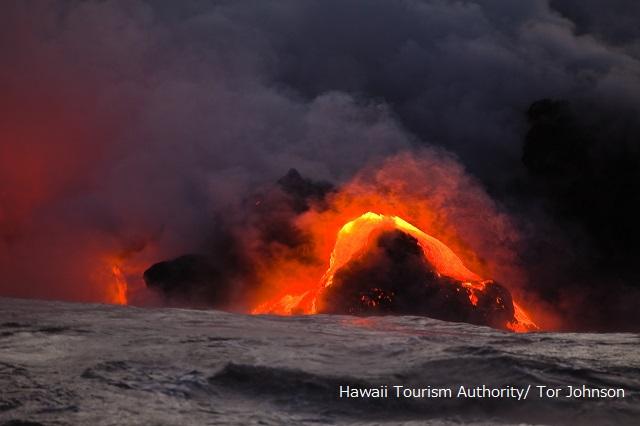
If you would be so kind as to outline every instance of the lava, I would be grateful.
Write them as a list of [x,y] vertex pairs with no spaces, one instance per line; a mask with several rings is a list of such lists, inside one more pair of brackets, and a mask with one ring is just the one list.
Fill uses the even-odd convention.
[[[518,331],[537,330],[536,326],[520,304],[527,278],[518,263],[518,232],[513,223],[455,161],[431,151],[419,155],[399,154],[365,168],[339,187],[304,178],[293,169],[275,185],[260,190],[247,202],[245,214],[229,219],[229,223],[216,231],[206,252],[187,254],[154,264],[143,273],[146,286],[159,294],[167,302],[256,314],[303,315],[324,313],[363,315],[395,314],[425,316],[444,320],[465,322]],[[514,303],[512,293],[519,299]]]
[[119,265],[113,265],[111,269],[113,276],[114,280],[110,290],[110,298],[109,302],[115,304],[125,305],[128,303],[127,294],[128,287],[127,282],[121,269]]
[[480,277],[466,268],[458,256],[444,244],[397,216],[386,216],[379,214],[368,212],[345,224],[338,233],[337,240],[331,256],[329,269],[324,278],[326,288],[331,285],[336,271],[347,263],[355,254],[366,246],[371,244],[371,235],[382,229],[398,229],[417,239],[427,259],[441,275],[465,281],[474,282],[480,281]]
[[[484,279],[467,268],[459,257],[445,244],[399,217],[367,212],[343,225],[338,232],[326,272],[306,291],[295,294],[287,294],[278,299],[260,304],[252,313],[299,314],[334,313],[365,314],[395,313],[424,315],[447,320],[456,320],[508,329],[520,332],[536,330],[537,326],[517,303],[513,302],[507,289],[492,281]],[[411,256],[412,247],[419,247],[420,254],[411,258],[409,262],[395,265],[394,273],[389,273],[388,258],[376,256],[371,261],[366,258],[379,246],[396,246],[386,253],[390,258],[405,257],[408,252]],[[336,290],[338,280],[342,288]]]
[[[256,262],[255,273],[261,288],[254,294],[251,312],[257,314],[313,314],[325,312],[370,315],[385,313],[425,315],[455,321],[464,321],[522,332],[539,329],[522,307],[520,299],[514,302],[511,293],[519,297],[527,279],[517,262],[518,232],[508,217],[500,211],[477,183],[471,179],[457,163],[444,155],[427,151],[422,155],[399,154],[362,170],[335,191],[327,194],[320,205],[314,205],[294,218],[293,224],[306,243],[289,247],[280,245],[267,256],[260,250],[251,256]],[[381,247],[379,241],[383,234],[396,231],[403,235],[387,236],[390,247]],[[397,277],[408,274],[411,270],[411,289],[402,286],[403,280]],[[409,306],[401,300],[412,293],[420,302]],[[498,277],[501,282],[509,283],[509,290],[487,277]],[[409,256],[398,264],[392,259],[398,257]],[[420,288],[419,282],[429,282],[428,289]],[[340,275],[340,291],[334,284]],[[377,286],[368,286],[367,281],[375,281]],[[388,278],[380,280],[380,273]]]

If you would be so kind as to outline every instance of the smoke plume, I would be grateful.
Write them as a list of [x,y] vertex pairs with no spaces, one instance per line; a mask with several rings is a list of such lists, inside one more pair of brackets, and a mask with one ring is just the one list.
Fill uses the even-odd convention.
[[[638,202],[640,82],[640,34],[627,0],[610,3],[566,1],[315,0],[65,1],[7,1],[0,4],[0,186],[0,295],[114,302],[114,268],[121,270],[128,283],[128,303],[159,304],[165,300],[145,285],[142,273],[157,262],[190,256],[164,267],[171,271],[194,268],[231,288],[259,289],[264,267],[251,261],[257,251],[269,256],[290,255],[298,261],[315,246],[299,221],[322,211],[325,198],[358,180],[359,173],[398,155],[421,157],[418,164],[433,165],[443,161],[455,172],[429,182],[411,181],[417,187],[443,188],[433,200],[449,211],[473,213],[459,204],[471,199],[490,207],[475,220],[450,219],[444,234],[470,236],[466,247],[478,257],[471,262],[563,320],[553,326],[575,329],[640,329],[635,307],[640,299],[639,277],[634,268],[640,225],[631,214]],[[169,293],[184,301],[220,300],[237,307],[235,291],[217,293],[193,278],[196,293]],[[457,176],[455,182],[474,182],[468,190],[452,184],[445,176]],[[294,167],[300,175],[286,175]]]

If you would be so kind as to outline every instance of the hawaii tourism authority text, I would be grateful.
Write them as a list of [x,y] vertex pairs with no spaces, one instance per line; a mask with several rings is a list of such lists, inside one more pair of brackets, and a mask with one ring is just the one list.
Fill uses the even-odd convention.
[[621,388],[597,388],[584,385],[568,385],[563,387],[538,385],[490,387],[485,385],[475,386],[434,387],[430,386],[422,387],[411,387],[400,385],[383,385],[365,388],[346,385],[340,385],[338,391],[339,398],[378,398],[382,399],[395,398],[454,398],[487,399],[491,398],[523,400],[536,398],[540,399],[571,398],[600,399],[619,399],[625,397],[625,390]]

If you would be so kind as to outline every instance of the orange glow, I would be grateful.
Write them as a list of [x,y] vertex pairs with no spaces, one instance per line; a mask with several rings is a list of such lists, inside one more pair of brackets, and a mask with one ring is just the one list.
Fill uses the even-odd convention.
[[[479,302],[477,294],[485,288],[485,277],[498,277],[509,284],[518,280],[510,266],[514,255],[497,240],[492,246],[483,242],[492,242],[490,231],[475,223],[469,224],[464,221],[475,220],[477,210],[481,211],[496,229],[509,229],[503,216],[497,213],[488,199],[474,193],[451,204],[448,199],[473,189],[473,183],[467,182],[463,171],[455,168],[445,160],[426,165],[418,159],[404,154],[384,161],[381,167],[363,171],[327,200],[329,208],[314,208],[299,216],[296,223],[297,227],[307,235],[312,244],[305,248],[305,261],[299,261],[300,254],[284,252],[280,255],[258,264],[258,276],[263,285],[255,297],[252,314],[313,314],[317,312],[317,298],[322,289],[331,285],[334,273],[384,230],[398,229],[417,239],[427,259],[441,275],[461,281],[470,291],[470,302],[475,305]],[[507,325],[512,331],[521,332],[539,329],[522,307],[514,301],[515,323]],[[420,183],[436,180],[444,181],[440,186],[423,192]],[[465,241],[472,241],[485,250],[481,259]],[[462,205],[464,210],[455,210],[452,204]]]
[[539,328],[531,319],[521,306],[514,301],[513,303],[514,309],[514,315],[516,322],[509,325],[510,329],[515,332],[525,332],[539,330]]
[[[426,259],[440,276],[452,278],[466,288],[472,305],[477,306],[488,281],[485,277],[494,277],[512,285],[512,275],[505,273],[504,265],[509,265],[510,253],[499,244],[505,237],[501,236],[493,246],[484,243],[494,232],[471,222],[477,217],[485,217],[493,228],[510,230],[504,220],[466,179],[464,174],[445,160],[428,165],[412,157],[401,155],[387,160],[377,169],[366,169],[336,192],[329,195],[324,206],[314,206],[296,217],[295,225],[309,243],[301,247],[270,246],[267,257],[253,226],[246,226],[239,234],[255,268],[256,278],[262,285],[251,296],[249,312],[253,314],[273,314],[282,315],[315,314],[322,310],[318,305],[323,289],[332,285],[335,272],[365,252],[384,231],[399,230],[416,239]],[[135,299],[137,285],[136,276],[141,276],[146,263],[132,258],[128,252],[104,257],[107,275],[100,278],[106,303],[126,304]],[[538,329],[524,309],[514,301],[514,322],[506,326],[513,331],[524,332]],[[374,297],[362,302],[376,307],[381,301]],[[419,183],[442,180],[432,187]],[[470,188],[472,195],[459,196]],[[483,256],[476,254],[479,247]],[[381,292],[379,297],[390,297]],[[136,246],[134,252],[142,250]]]
[[428,261],[435,267],[439,274],[460,280],[478,281],[480,277],[467,269],[457,255],[443,243],[420,230],[397,216],[385,216],[367,211],[361,216],[345,224],[338,233],[337,240],[330,258],[330,266],[324,278],[324,286],[331,286],[334,273],[352,259],[355,254],[370,244],[372,235],[384,230],[399,229],[417,239]]
[[[359,217],[346,223],[338,232],[335,246],[330,256],[329,267],[322,277],[320,281],[307,291],[297,296],[289,294],[285,295],[277,300],[264,302],[255,308],[252,313],[269,313],[287,315],[298,313],[305,314],[313,314],[317,312],[317,297],[324,287],[328,287],[332,285],[335,272],[361,253],[375,241],[375,237],[384,231],[398,229],[416,238],[426,258],[435,268],[438,274],[459,280],[466,280],[463,285],[470,290],[469,298],[474,307],[478,302],[478,297],[476,293],[485,289],[485,281],[465,267],[461,259],[449,248],[443,243],[400,218],[395,216],[386,216],[371,212],[367,212]],[[508,324],[508,328],[516,332],[525,332],[539,329],[520,306],[514,302],[514,312],[515,322]],[[374,306],[378,303],[373,299],[366,302]],[[497,302],[502,302],[498,297]]]
[[121,268],[117,265],[113,265],[111,270],[113,275],[114,280],[109,293],[110,303],[124,305],[128,304],[127,297],[127,291],[128,287],[127,282],[122,272]]

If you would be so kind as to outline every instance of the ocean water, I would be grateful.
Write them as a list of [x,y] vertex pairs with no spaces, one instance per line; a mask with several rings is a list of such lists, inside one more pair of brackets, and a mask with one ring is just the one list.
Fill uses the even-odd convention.
[[[388,316],[363,318],[325,315],[292,317],[252,316],[215,311],[142,308],[11,299],[0,299],[0,425],[256,425],[501,424],[600,424],[624,425],[640,424],[640,334],[510,333],[473,325],[444,322],[421,317]],[[624,396],[594,398],[566,397],[568,387],[623,390]],[[387,397],[346,397],[346,390],[387,389]],[[457,396],[460,389],[483,387],[484,397]],[[425,389],[419,397],[396,395],[397,389]],[[539,396],[539,385],[558,390],[558,397]],[[452,396],[428,397],[429,389],[450,389]],[[515,396],[529,387],[526,399]],[[490,397],[491,390],[503,396]]]

